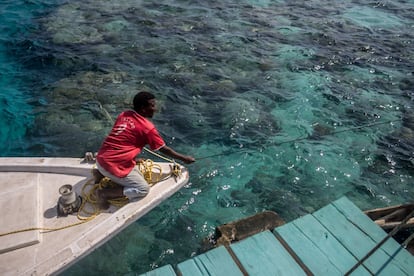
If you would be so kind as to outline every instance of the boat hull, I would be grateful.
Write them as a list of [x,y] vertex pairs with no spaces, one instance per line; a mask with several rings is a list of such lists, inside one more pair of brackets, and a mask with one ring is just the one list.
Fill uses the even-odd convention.
[[[130,202],[121,207],[112,206],[107,210],[101,211],[96,217],[82,224],[76,214],[70,214],[66,216],[58,216],[58,202],[61,196],[58,189],[64,185],[71,185],[76,194],[80,195],[86,184],[93,183],[92,171],[94,163],[75,158],[0,158],[0,206],[4,213],[0,230],[0,234],[11,233],[0,237],[0,275],[48,275],[58,273],[113,237],[123,229],[150,211],[188,183],[189,177],[188,171],[182,165],[180,177],[168,177],[164,180],[152,186],[148,195],[144,198],[134,202]],[[164,176],[168,175],[171,171],[171,163],[163,162],[153,162],[161,169]],[[94,207],[89,205],[88,209],[95,213]],[[62,229],[57,231],[50,231],[46,229]],[[37,230],[18,231],[32,228]]]

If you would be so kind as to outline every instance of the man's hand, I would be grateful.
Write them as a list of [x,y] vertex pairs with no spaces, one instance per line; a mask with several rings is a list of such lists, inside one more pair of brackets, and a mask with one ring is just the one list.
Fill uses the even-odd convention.
[[185,156],[185,157],[182,161],[186,163],[187,164],[189,164],[195,162],[195,158],[191,156]]
[[161,148],[160,147],[159,151],[164,154],[175,159],[178,159],[182,161],[187,164],[195,162],[195,158],[194,157],[181,154],[175,151],[171,148],[167,146],[165,146]]

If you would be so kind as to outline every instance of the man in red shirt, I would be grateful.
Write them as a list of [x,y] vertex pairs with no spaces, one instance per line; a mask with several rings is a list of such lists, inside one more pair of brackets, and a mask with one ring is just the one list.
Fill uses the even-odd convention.
[[108,200],[125,196],[132,200],[144,197],[149,193],[149,185],[136,167],[136,157],[142,150],[145,145],[149,145],[150,149],[155,151],[158,150],[164,154],[187,163],[196,162],[193,157],[181,154],[166,145],[164,141],[153,124],[148,118],[152,118],[157,109],[154,95],[146,91],[142,91],[135,95],[133,102],[133,110],[128,110],[121,113],[116,120],[111,131],[104,141],[97,155],[96,160],[97,168],[101,174],[109,178],[121,186],[115,188],[98,190],[97,194],[102,208],[107,209],[109,206]]

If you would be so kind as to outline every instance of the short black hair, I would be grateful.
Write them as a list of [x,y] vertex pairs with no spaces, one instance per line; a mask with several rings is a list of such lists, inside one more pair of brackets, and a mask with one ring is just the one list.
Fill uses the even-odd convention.
[[134,97],[133,102],[133,109],[138,112],[138,111],[147,106],[148,106],[148,101],[154,99],[155,99],[155,97],[152,93],[145,91],[140,91],[142,92],[138,92]]

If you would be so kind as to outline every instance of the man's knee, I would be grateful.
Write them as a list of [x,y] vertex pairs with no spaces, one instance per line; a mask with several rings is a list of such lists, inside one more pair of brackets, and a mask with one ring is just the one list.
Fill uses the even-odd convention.
[[150,188],[149,185],[147,185],[143,187],[140,187],[140,194],[144,196],[146,196],[149,192]]
[[141,185],[138,187],[125,187],[124,190],[124,195],[128,197],[129,199],[142,198],[146,196],[149,192],[150,187],[147,185]]

